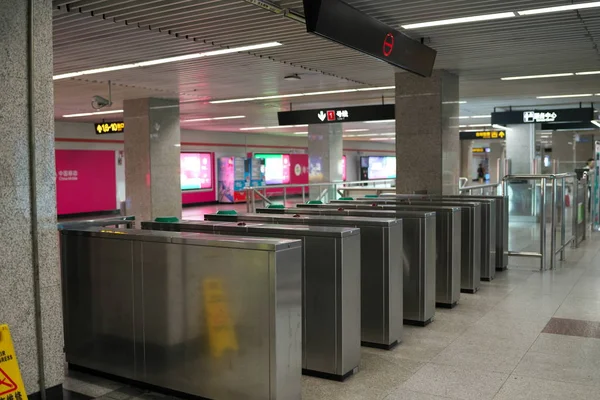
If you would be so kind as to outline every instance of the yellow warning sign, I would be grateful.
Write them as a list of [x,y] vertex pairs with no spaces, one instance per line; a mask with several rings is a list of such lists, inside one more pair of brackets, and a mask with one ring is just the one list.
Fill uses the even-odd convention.
[[211,354],[215,357],[220,357],[225,350],[229,350],[238,351],[238,345],[232,319],[229,310],[226,294],[221,280],[217,279],[205,279],[203,282],[203,288],[205,308]]
[[8,325],[0,325],[0,398],[7,400],[27,400],[26,391],[23,384],[16,355],[14,349]]

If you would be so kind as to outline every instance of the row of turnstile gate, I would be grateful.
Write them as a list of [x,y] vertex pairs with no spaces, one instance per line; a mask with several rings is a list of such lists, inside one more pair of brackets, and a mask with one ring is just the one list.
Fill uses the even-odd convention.
[[287,209],[272,206],[247,215],[227,212],[205,216],[205,221],[160,220],[141,223],[141,230],[85,227],[63,227],[61,235],[66,351],[69,364],[206,398],[300,399],[300,373],[341,380],[359,371],[360,345],[391,349],[403,340],[403,324],[426,325],[434,319],[436,306],[452,308],[460,302],[460,294],[479,291],[480,281],[494,279],[496,271],[507,268],[507,203],[504,197],[392,195],[373,198],[337,200],[329,204],[310,203]]

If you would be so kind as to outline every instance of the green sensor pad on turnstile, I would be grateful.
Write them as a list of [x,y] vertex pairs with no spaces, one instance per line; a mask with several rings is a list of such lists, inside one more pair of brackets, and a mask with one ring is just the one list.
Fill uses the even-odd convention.
[[365,198],[377,198],[380,196],[378,195],[365,195]]
[[157,217],[156,219],[155,217],[155,222],[166,223],[175,223],[179,222],[179,218],[175,217]]
[[217,212],[217,215],[237,215],[237,211],[233,210],[221,210]]
[[323,202],[319,200],[312,200],[307,202],[308,205],[319,205],[323,204]]
[[282,204],[271,204],[266,208],[273,209],[283,209],[286,207]]
[[345,201],[352,201],[355,199],[352,197],[342,197],[338,200]]

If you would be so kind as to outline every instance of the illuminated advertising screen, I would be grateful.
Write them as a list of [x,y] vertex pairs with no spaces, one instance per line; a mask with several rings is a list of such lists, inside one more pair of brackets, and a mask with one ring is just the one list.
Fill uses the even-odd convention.
[[[369,180],[380,179],[396,179],[396,157],[390,156],[370,156],[366,161],[367,172],[367,176]],[[361,164],[365,164],[361,159]]]
[[273,185],[290,184],[290,157],[286,154],[255,154],[254,158],[265,159],[265,185]]
[[212,189],[212,173],[212,158],[210,153],[180,153],[181,169],[181,189],[184,191],[197,190]]

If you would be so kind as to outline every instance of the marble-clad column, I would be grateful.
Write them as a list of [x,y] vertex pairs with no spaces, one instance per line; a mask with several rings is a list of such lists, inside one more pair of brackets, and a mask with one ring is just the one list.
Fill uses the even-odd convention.
[[457,76],[445,71],[435,71],[431,78],[424,78],[408,73],[396,73],[396,142],[397,164],[397,193],[425,192],[432,194],[457,194],[460,174],[459,111],[459,80]]
[[[342,182],[343,135],[342,123],[333,123],[331,124],[322,124],[310,125],[308,131],[309,179],[309,183],[334,182]],[[319,189],[311,188],[310,196],[313,200],[319,193]],[[334,196],[333,191],[329,196]]]
[[[24,0],[2,0],[0,7],[0,149],[0,226],[0,324],[9,324],[25,388],[28,394],[40,392],[36,323],[35,280],[38,276],[45,388],[60,388],[64,377],[63,331],[58,237],[56,226],[56,180],[54,143],[53,66],[52,39],[52,0],[34,0],[33,5],[33,27],[29,26],[28,10],[29,2]],[[32,129],[36,147],[31,154],[29,134]],[[39,275],[33,263],[34,245],[37,250]],[[29,57],[29,37],[32,41],[33,58]],[[33,228],[37,219],[37,230]],[[31,82],[33,91],[29,92]]]
[[128,215],[135,215],[138,221],[152,220],[157,217],[170,216],[181,218],[182,206],[180,175],[180,127],[179,102],[175,99],[143,98],[145,99],[124,100],[125,142],[126,211]]
[[534,171],[535,149],[535,140],[536,124],[518,124],[509,126],[506,139],[506,158],[510,160],[510,164],[511,174],[532,174]]

